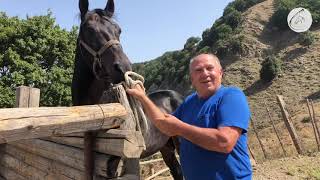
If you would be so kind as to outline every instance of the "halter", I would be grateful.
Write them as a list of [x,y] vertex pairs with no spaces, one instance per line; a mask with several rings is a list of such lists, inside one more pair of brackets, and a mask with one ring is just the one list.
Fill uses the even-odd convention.
[[104,52],[105,51],[109,48],[114,45],[117,45],[121,43],[117,40],[111,40],[107,41],[105,45],[103,46],[97,51],[94,50],[82,40],[80,38],[79,42],[94,58],[93,67],[92,65],[93,72],[97,80],[101,79],[100,78],[96,71],[96,65],[98,64],[100,68],[102,68],[101,57],[101,56]]

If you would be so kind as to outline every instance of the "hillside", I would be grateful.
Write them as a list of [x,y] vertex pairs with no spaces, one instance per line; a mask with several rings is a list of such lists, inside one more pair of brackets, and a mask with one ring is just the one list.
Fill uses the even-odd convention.
[[[267,113],[264,107],[269,107],[275,120],[279,120],[280,115],[278,106],[276,102],[276,94],[283,95],[288,106],[289,112],[294,112],[299,110],[299,105],[304,99],[308,97],[318,101],[320,97],[320,41],[316,41],[308,47],[300,45],[301,34],[288,30],[280,30],[272,25],[270,20],[275,10],[275,2],[272,0],[266,0],[251,7],[242,13],[242,20],[241,27],[234,29],[234,38],[242,35],[243,39],[241,45],[243,50],[240,54],[236,53],[228,52],[224,55],[219,56],[224,69],[223,85],[235,85],[243,89],[248,97],[255,121],[259,122],[259,127],[268,126],[262,122],[266,122]],[[194,46],[198,46],[197,50],[185,48],[189,45],[187,40],[184,50],[170,52],[166,53],[162,56],[152,61],[141,64],[138,72],[147,69],[152,69],[152,73],[146,72],[147,78],[146,87],[151,91],[158,89],[174,89],[185,95],[189,94],[191,89],[188,77],[188,71],[187,66],[190,58],[203,50],[198,48],[204,40],[200,41],[195,41]],[[282,62],[282,68],[280,74],[270,83],[265,83],[260,80],[259,72],[261,68],[261,63],[270,52],[280,58]],[[318,40],[320,37],[320,26],[311,28],[311,32]],[[214,33],[215,24],[219,24],[226,16],[222,16],[210,29]],[[164,75],[153,76],[150,74],[166,72],[169,66],[170,72]],[[214,52],[220,53],[218,48],[213,47]],[[164,67],[156,72],[156,67]],[[206,38],[206,33],[207,29],[203,34],[203,38]],[[219,42],[212,45],[218,46]],[[147,79],[152,76],[152,80]]]
[[[270,19],[274,9],[272,0],[268,0],[251,8],[244,14],[245,18],[244,26],[245,42],[248,54],[241,57],[225,68],[225,73],[224,82],[227,84],[235,84],[243,89],[249,98],[251,108],[257,121],[264,121],[267,116],[264,102],[272,111],[277,112],[279,108],[276,102],[276,94],[283,95],[290,111],[293,112],[298,111],[301,107],[301,101],[308,97],[316,100],[320,98],[320,43],[318,40],[308,48],[299,44],[299,34],[289,30],[283,32],[273,28],[270,24]],[[270,50],[274,51],[283,61],[281,74],[269,84],[264,83],[259,80],[259,71],[261,67],[261,62],[265,56],[264,52]],[[311,32],[320,38],[320,28],[313,28]],[[275,119],[278,119],[276,113],[273,113]]]
[[[312,153],[317,151],[313,133],[305,100],[306,98],[313,99],[315,106],[316,118],[320,121],[320,25],[314,26],[309,30],[316,38],[315,42],[309,46],[304,46],[300,44],[302,35],[289,30],[281,30],[273,26],[271,19],[277,7],[274,0],[265,0],[249,8],[241,14],[243,20],[239,31],[240,35],[244,35],[242,42],[243,51],[240,53],[228,53],[223,56],[219,56],[224,70],[223,84],[228,85],[235,85],[243,89],[248,98],[252,114],[253,120],[259,130],[259,135],[265,147],[270,160],[265,160],[263,156],[255,135],[250,126],[249,135],[249,144],[257,160],[257,164],[254,168],[254,179],[319,179],[319,153]],[[185,77],[188,73],[185,68],[188,64],[188,58],[200,51],[197,50],[186,51],[185,47],[183,50],[169,52],[154,60],[143,64],[139,64],[140,68],[149,68],[153,70],[153,74],[158,72],[154,68],[165,62],[168,68],[168,64],[177,66],[169,69],[179,68],[180,74],[172,77],[168,74],[169,78],[163,77],[159,77],[160,81],[158,80],[147,83],[150,92],[157,88],[168,89],[174,89],[185,95],[189,94],[191,90],[189,79]],[[289,135],[283,122],[279,106],[276,99],[276,94],[283,95],[289,112],[300,137],[306,154],[305,156],[298,156]],[[269,53],[276,55],[282,62],[282,67],[278,76],[269,83],[261,81],[259,72],[261,68],[261,63]],[[277,138],[273,131],[266,109],[267,106],[271,113],[272,119],[276,121],[276,127],[279,131],[286,150],[289,157],[284,158]],[[198,47],[201,42],[193,44]],[[184,77],[180,80],[176,77]],[[185,66],[178,65],[185,63]],[[172,60],[171,64],[167,62]]]

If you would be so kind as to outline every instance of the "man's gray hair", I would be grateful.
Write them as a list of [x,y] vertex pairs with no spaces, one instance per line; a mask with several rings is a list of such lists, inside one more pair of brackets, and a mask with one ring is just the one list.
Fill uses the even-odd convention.
[[[222,68],[219,58],[214,54],[210,53],[207,53],[207,55],[211,56],[217,63],[221,68]],[[191,59],[189,65],[189,72],[191,72],[191,66],[194,60],[196,60],[200,55],[204,55],[202,54],[200,54],[196,56]],[[205,52],[204,54],[206,54]]]

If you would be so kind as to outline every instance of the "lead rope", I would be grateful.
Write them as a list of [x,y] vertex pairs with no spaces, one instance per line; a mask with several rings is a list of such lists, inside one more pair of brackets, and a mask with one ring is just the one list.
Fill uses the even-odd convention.
[[[141,103],[137,100],[131,96],[129,96],[129,101],[132,106],[132,110],[134,114],[137,126],[138,131],[142,132],[142,133],[144,136],[147,131],[148,133],[149,127],[147,121],[147,119],[144,113]],[[131,71],[129,71],[125,73],[125,88],[134,88],[135,85],[138,84],[145,90],[144,85],[143,87],[144,80],[143,76]],[[139,118],[142,122],[144,127],[143,131],[141,128]]]

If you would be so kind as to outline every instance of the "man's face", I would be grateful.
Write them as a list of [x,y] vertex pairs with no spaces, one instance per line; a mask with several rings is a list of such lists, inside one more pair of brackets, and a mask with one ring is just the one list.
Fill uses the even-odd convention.
[[222,74],[222,69],[220,65],[217,62],[215,58],[207,54],[204,54],[197,56],[192,63],[191,66],[190,72],[191,80],[193,86],[196,90],[200,98],[207,98],[215,93],[218,88],[219,88],[221,84]]

